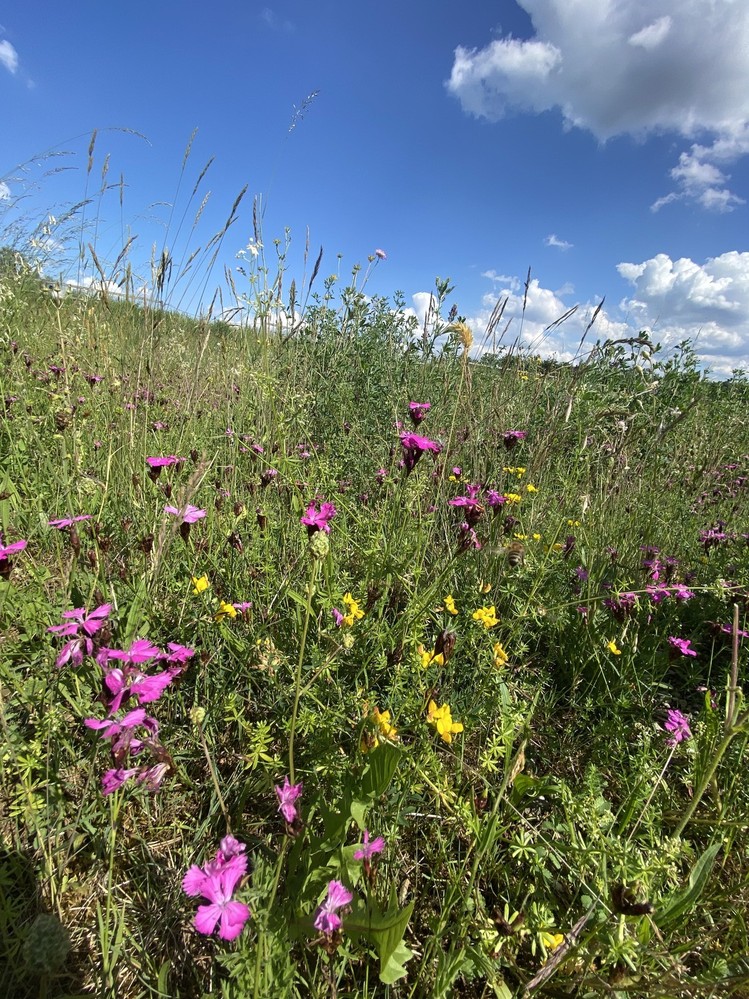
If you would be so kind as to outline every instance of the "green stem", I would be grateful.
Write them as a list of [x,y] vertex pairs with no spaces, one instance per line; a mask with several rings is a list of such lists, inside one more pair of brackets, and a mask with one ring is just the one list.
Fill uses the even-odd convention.
[[303,628],[295,674],[295,690],[289,737],[289,780],[291,784],[295,784],[294,746],[299,704],[302,690],[302,669],[311,612],[312,599],[316,590],[315,584],[317,576],[319,564],[317,559],[313,557],[311,565],[310,575],[306,590],[306,602]]
[[719,744],[713,758],[694,793],[691,801],[681,820],[672,834],[672,839],[678,838],[682,833],[694,814],[728,747],[739,730],[738,725],[728,730]]

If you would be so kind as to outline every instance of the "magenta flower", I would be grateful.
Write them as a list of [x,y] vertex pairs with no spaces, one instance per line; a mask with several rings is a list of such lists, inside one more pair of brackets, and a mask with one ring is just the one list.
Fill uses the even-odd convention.
[[668,709],[667,718],[664,724],[664,728],[671,733],[671,737],[667,741],[667,745],[674,746],[678,743],[686,739],[690,738],[692,734],[688,722],[688,718],[678,710],[674,709]]
[[331,934],[341,928],[342,922],[336,911],[352,901],[354,895],[340,882],[332,879],[328,885],[328,892],[325,902],[318,908],[314,922],[314,927],[322,933]]
[[329,502],[322,503],[318,511],[316,502],[311,502],[305,513],[300,519],[300,523],[306,526],[310,536],[318,531],[322,530],[326,533],[330,534],[330,520],[336,515],[337,511],[333,503]]
[[370,860],[372,856],[383,851],[385,844],[384,838],[380,836],[370,842],[368,830],[365,828],[362,847],[353,853],[354,859],[359,860]]
[[0,562],[6,560],[9,555],[14,554],[25,549],[28,543],[26,540],[20,540],[10,544],[11,545],[2,545],[2,535],[0,532]]
[[671,635],[668,639],[669,644],[680,652],[683,656],[697,657],[697,652],[691,648],[691,640],[682,639],[672,636]]
[[167,643],[168,652],[161,655],[168,663],[177,664],[183,664],[195,654],[194,650],[174,642]]
[[112,659],[122,661],[131,666],[144,663],[150,660],[162,658],[163,654],[160,649],[149,640],[144,638],[133,641],[129,649],[125,651],[108,648],[101,648],[98,658],[99,664],[103,666],[108,661]]
[[509,450],[515,447],[519,443],[524,440],[528,432],[515,430],[510,430],[503,433],[503,441],[505,448]]
[[411,401],[409,404],[409,414],[414,425],[418,426],[425,418],[429,409],[431,408],[431,403],[428,402],[422,403]]
[[282,814],[285,820],[288,825],[294,825],[299,819],[299,813],[295,803],[302,793],[303,784],[301,783],[294,785],[290,784],[288,776],[285,776],[283,785],[276,786],[275,789],[279,803],[278,811]]
[[181,667],[177,666],[157,674],[147,675],[139,671],[126,666],[123,670],[117,667],[106,669],[104,682],[110,715],[119,710],[124,699],[131,696],[135,698],[138,704],[145,704],[159,699],[164,691],[181,671]]
[[487,489],[486,494],[486,501],[488,506],[496,510],[506,503],[506,497],[494,489]]
[[202,868],[193,864],[183,878],[182,886],[185,893],[191,896],[197,896],[203,894],[203,889],[206,879],[218,873],[230,864],[244,874],[247,868],[246,845],[237,840],[232,835],[227,835],[221,841],[220,846],[213,860],[206,862]]
[[400,440],[404,453],[404,462],[407,476],[411,472],[423,453],[428,452],[439,454],[442,450],[442,445],[429,439],[414,433],[405,433],[400,436]]
[[239,864],[227,863],[217,872],[204,877],[199,894],[211,904],[198,906],[194,921],[195,928],[200,934],[211,935],[219,924],[219,937],[224,940],[233,940],[239,936],[251,914],[248,906],[233,899],[234,891],[245,873]]
[[79,515],[77,516],[64,518],[48,521],[48,526],[61,530],[69,527],[78,522],[89,520],[91,519],[91,515]]
[[161,457],[146,457],[146,463],[153,469],[168,467],[175,464],[186,462],[185,458],[172,455]]
[[192,524],[196,522],[200,519],[206,517],[206,511],[198,508],[188,503],[184,508],[180,509],[173,506],[167,505],[164,508],[164,512],[179,517],[181,524]]
[[70,639],[61,650],[56,660],[56,665],[59,669],[70,662],[75,666],[81,665],[84,655],[92,655],[94,651],[94,644],[91,638],[104,624],[112,608],[110,604],[103,604],[89,613],[83,607],[62,613],[63,618],[67,619],[65,623],[49,627],[46,631],[64,636]]
[[336,607],[331,608],[331,613],[335,621],[336,627],[341,628],[344,616]]

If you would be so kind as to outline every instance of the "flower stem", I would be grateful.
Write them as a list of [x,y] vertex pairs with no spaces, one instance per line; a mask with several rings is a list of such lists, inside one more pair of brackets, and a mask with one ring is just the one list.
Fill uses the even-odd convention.
[[306,642],[311,614],[312,599],[316,590],[315,584],[318,570],[318,559],[313,559],[311,563],[310,575],[306,590],[306,601],[304,622],[294,680],[295,689],[291,720],[289,739],[289,780],[291,784],[295,783],[294,745],[299,705],[302,687],[302,671]]

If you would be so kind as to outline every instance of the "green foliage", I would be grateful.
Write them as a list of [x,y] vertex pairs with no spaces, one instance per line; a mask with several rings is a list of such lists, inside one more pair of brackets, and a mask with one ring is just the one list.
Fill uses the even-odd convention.
[[[0,570],[0,922],[7,994],[32,995],[23,954],[33,951],[48,994],[403,997],[538,994],[738,995],[745,981],[747,869],[747,715],[742,689],[745,643],[731,649],[734,606],[743,630],[749,601],[747,388],[742,376],[718,385],[701,377],[689,344],[668,357],[646,336],[596,344],[586,363],[574,368],[507,351],[471,359],[448,279],[438,279],[431,322],[419,330],[397,295],[394,304],[365,292],[374,259],[343,288],[317,264],[283,299],[290,235],[265,256],[258,233],[243,265],[245,325],[194,320],[169,309],[170,260],[160,260],[160,306],[75,294],[58,301],[22,275],[6,253],[0,299],[0,544],[28,541]],[[125,650],[137,639],[188,646],[195,654],[158,700],[144,705],[157,718],[167,774],[157,794],[134,780],[103,796],[100,777],[113,766],[109,745],[82,722],[105,717],[101,669],[93,656],[56,668],[66,637],[48,631],[65,611],[113,607],[94,645]],[[210,860],[228,830],[247,845],[248,875],[236,891],[253,915],[234,944],[202,936],[192,926],[196,903],[180,890],[185,870]],[[443,446],[405,473],[395,421],[408,425],[409,400],[432,403],[419,432]],[[315,916],[334,879],[353,893],[338,935],[315,930]],[[274,790],[287,775],[303,785],[298,823],[284,824]],[[65,958],[33,943],[41,913],[72,945]],[[322,500],[336,504],[330,532],[308,535],[299,518]],[[692,737],[669,747],[664,725],[669,708],[688,716]],[[163,508],[190,503],[207,513],[186,532]],[[366,832],[387,845],[366,863],[353,857]],[[450,504],[480,483],[480,509]],[[58,532],[48,520],[77,515],[90,517]],[[154,474],[147,456],[183,458]],[[688,640],[697,656],[682,655],[669,638]],[[503,433],[526,430],[526,440],[508,447]],[[524,557],[511,564],[506,546],[522,543]],[[353,602],[363,614],[336,625]],[[479,549],[460,526],[471,517]],[[492,508],[487,487],[510,499]]]

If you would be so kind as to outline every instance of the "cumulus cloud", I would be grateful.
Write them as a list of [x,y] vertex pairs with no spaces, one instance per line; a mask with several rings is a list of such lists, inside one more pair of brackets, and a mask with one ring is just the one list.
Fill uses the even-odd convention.
[[[579,302],[565,300],[564,296],[572,295],[572,288],[566,286],[556,291],[543,287],[537,278],[530,278],[526,293],[525,281],[513,276],[504,282],[493,281],[495,287],[483,296],[480,309],[467,321],[475,335],[475,353],[484,353],[502,345],[506,347],[516,343],[519,348],[540,356],[563,361],[571,361],[579,357],[579,346],[586,329],[601,301]],[[609,339],[630,335],[632,331],[626,323],[615,320],[602,308],[596,317],[592,332],[589,336],[591,344],[597,339]],[[487,335],[493,311],[506,301],[493,336]],[[488,278],[494,272],[486,272]]]
[[[568,126],[588,130],[601,141],[624,133],[641,137],[654,132],[673,132],[696,141],[671,173],[677,188],[655,203],[658,208],[675,200],[694,199],[707,208],[727,211],[742,201],[726,185],[727,177],[719,165],[732,162],[749,151],[749,5],[735,0],[621,0],[617,4],[591,0],[516,0],[531,18],[535,35],[525,41],[510,36],[496,39],[479,50],[457,46],[447,88],[467,113],[495,122],[511,111],[539,113],[557,108]],[[713,144],[703,145],[696,142],[704,132],[714,137]]]
[[553,247],[565,250],[572,248],[573,244],[567,241],[563,240],[556,236],[553,232],[544,238],[544,244],[548,247]]
[[11,74],[16,74],[19,64],[18,55],[12,44],[5,39],[0,42],[0,65],[4,66]]
[[699,264],[688,258],[673,259],[662,253],[641,263],[620,263],[617,268],[620,275],[633,286],[632,296],[621,301],[620,308],[638,327],[651,329],[655,338],[669,347],[690,338],[700,359],[718,375],[729,375],[734,368],[749,368],[749,252],[730,251]]

